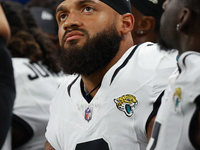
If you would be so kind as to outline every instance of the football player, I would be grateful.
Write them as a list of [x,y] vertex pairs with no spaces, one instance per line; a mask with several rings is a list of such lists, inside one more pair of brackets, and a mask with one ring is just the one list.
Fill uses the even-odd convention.
[[178,65],[178,70],[174,72],[170,79],[168,87],[164,93],[162,100],[162,102],[157,114],[151,138],[149,142],[147,150],[199,150],[200,148],[200,79],[200,48],[199,50],[200,45],[199,41],[200,41],[200,0],[166,0],[163,6],[164,10],[161,20],[161,27],[160,29],[161,37],[159,41],[160,45],[168,50],[176,48],[179,52]]
[[132,39],[131,32],[133,28],[134,21],[129,0],[65,0],[58,6],[56,16],[59,28],[58,34],[61,47],[59,54],[62,67],[66,74],[72,74],[59,88],[55,95],[50,107],[50,119],[47,128],[46,135],[47,141],[45,146],[45,150],[51,149],[62,150],[106,150],[110,149],[115,150],[145,150],[148,140],[147,135],[148,121],[153,108],[153,104],[155,100],[166,86],[168,76],[173,72],[176,67],[176,53],[169,54],[159,50],[158,46],[152,43],[146,43],[132,47],[134,43]]

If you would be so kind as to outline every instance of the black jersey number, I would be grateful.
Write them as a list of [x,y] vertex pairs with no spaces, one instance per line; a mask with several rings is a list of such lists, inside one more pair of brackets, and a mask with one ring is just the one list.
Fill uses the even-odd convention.
[[[155,122],[155,123],[152,134],[150,141],[151,145],[150,145],[149,149],[146,150],[154,150],[157,144],[157,142],[160,130],[161,124],[159,122]],[[153,140],[152,144],[151,141],[151,140]]]
[[77,144],[76,149],[74,150],[109,150],[109,147],[107,142],[103,139],[97,139],[97,140],[85,142],[86,143],[81,143]]

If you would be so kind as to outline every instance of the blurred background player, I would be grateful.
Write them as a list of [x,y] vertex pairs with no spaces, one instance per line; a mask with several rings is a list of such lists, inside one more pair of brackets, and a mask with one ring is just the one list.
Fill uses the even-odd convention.
[[61,71],[60,65],[56,58],[56,53],[57,49],[53,42],[43,33],[39,27],[31,14],[30,10],[23,5],[16,2],[9,1],[1,3],[4,10],[10,26],[11,30],[11,37],[8,43],[8,48],[12,55],[12,59],[14,67],[14,72],[16,84],[17,97],[14,106],[12,124],[12,148],[20,150],[42,150],[44,147],[45,139],[44,135],[47,122],[49,118],[49,105],[52,98],[59,85],[63,81],[65,77]]
[[28,8],[35,7],[47,8],[51,10],[53,14],[54,16],[56,12],[56,9],[58,5],[60,2],[60,0],[42,0],[44,1],[38,0],[30,0],[26,5]]
[[156,43],[158,39],[159,35],[160,21],[161,16],[163,12],[162,4],[163,4],[165,0],[129,0],[131,1],[131,5],[132,13],[135,19],[135,22],[134,27],[132,31],[133,41],[134,39],[134,44],[137,44],[145,42],[151,42]]
[[29,8],[37,23],[39,25],[43,32],[47,34],[52,41],[56,44],[57,48],[59,48],[58,33],[58,28],[55,16],[56,10],[56,8],[59,2],[59,0],[32,0],[28,2],[26,6]]
[[1,17],[0,26],[0,149],[1,149],[4,142],[9,129],[11,124],[11,120],[12,114],[13,105],[15,97],[15,84],[14,79],[13,68],[10,54],[7,48],[6,44],[10,37],[10,30],[9,25],[6,18],[3,10],[0,3],[0,19]]
[[164,4],[163,3],[164,12],[161,19],[160,34],[159,45],[160,43],[161,47],[167,51],[171,51],[171,49],[175,49],[179,50],[178,67],[177,71],[173,73],[169,79],[169,83],[168,87],[165,91],[162,102],[157,114],[154,126],[153,131],[147,150],[200,150],[200,64],[200,4],[200,0],[166,0]]

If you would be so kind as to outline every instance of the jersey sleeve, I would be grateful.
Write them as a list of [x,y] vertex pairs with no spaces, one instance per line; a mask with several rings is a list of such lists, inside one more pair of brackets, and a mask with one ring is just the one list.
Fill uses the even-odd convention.
[[163,96],[165,91],[163,91],[159,96],[153,105],[153,109],[150,115],[149,114],[149,118],[147,120],[146,127],[145,128],[147,133],[147,129],[149,124],[153,117],[155,117],[161,104],[161,100]]
[[[139,55],[144,55],[141,57],[143,58],[139,60],[139,65],[143,67],[144,68],[153,70],[154,74],[153,72],[152,80],[151,89],[149,97],[149,104],[150,102],[153,106],[151,111],[148,116],[146,121],[145,128],[147,130],[148,125],[151,119],[156,115],[160,105],[163,94],[169,82],[169,78],[176,69],[177,67],[177,62],[176,58],[178,54],[178,52],[176,51],[171,52],[171,53],[161,50],[157,44],[149,44],[144,48],[143,48]],[[141,54],[144,53],[146,54]],[[148,63],[151,62],[153,63]]]

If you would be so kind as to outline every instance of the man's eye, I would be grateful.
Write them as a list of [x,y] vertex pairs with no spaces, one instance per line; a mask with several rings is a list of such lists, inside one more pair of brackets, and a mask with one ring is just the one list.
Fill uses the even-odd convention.
[[89,12],[93,11],[93,8],[89,7],[85,7],[84,10],[84,12]]
[[61,14],[60,17],[60,21],[62,21],[66,19],[67,17],[67,15],[65,14]]

